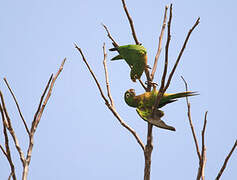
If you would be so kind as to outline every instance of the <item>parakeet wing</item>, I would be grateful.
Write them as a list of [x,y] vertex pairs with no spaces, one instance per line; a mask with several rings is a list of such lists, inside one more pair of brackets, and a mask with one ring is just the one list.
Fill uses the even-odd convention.
[[151,116],[152,110],[153,109],[144,109],[142,110],[138,108],[136,108],[136,110],[139,116],[144,120],[152,124],[157,127],[173,131],[175,131],[175,128],[166,124],[165,123],[165,122],[160,119],[164,114],[163,111],[157,110],[154,112],[154,117]]

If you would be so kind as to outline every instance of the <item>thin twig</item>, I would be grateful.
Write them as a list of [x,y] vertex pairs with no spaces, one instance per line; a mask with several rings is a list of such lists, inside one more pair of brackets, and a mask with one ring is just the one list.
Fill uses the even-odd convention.
[[[56,80],[63,69],[64,63],[65,65],[66,58],[64,58],[64,59],[61,64],[61,65],[56,74],[52,79],[53,80],[51,82],[51,77],[50,78],[41,98],[40,103],[40,109],[38,110],[37,111],[35,115],[36,116],[33,121],[32,124],[32,125],[29,138],[30,140],[27,152],[27,155],[23,170],[22,179],[26,180],[28,173],[29,166],[31,159],[32,155],[32,151],[34,143],[34,135],[40,121],[45,108],[50,97]],[[47,93],[46,97],[42,105],[41,104],[44,97],[44,95],[46,92],[47,92]],[[49,82],[50,84],[50,88],[49,85]],[[48,89],[48,92],[46,90]]]
[[162,40],[163,38],[164,32],[166,25],[167,14],[168,6],[165,6],[165,11],[164,16],[163,23],[161,31],[159,38],[158,48],[155,58],[154,63],[151,74],[151,80],[155,79],[154,78],[154,75],[156,71],[158,61],[161,51]]
[[231,150],[225,159],[224,163],[221,168],[220,171],[219,171],[217,176],[215,180],[219,180],[221,176],[225,169],[229,159],[237,146],[237,140],[235,140],[235,142]]
[[114,103],[111,95],[109,83],[109,80],[107,66],[107,61],[106,63],[107,59],[107,56],[105,48],[105,42],[103,45],[103,50],[104,58],[103,62],[105,73],[106,84],[107,90],[107,94],[110,100],[111,106],[115,107],[114,106]]
[[125,127],[128,131],[132,133],[132,134],[135,138],[142,149],[144,151],[145,151],[145,147],[138,135],[137,135],[135,130],[130,127],[130,126],[125,123],[117,112],[114,107],[110,106],[109,108],[120,123],[123,127]]
[[42,103],[44,99],[46,93],[48,89],[50,84],[53,77],[53,75],[52,73],[45,88],[40,100],[40,102],[38,106],[37,110],[34,116],[34,118],[32,122],[31,128],[31,132],[33,132],[33,128],[36,121],[36,119],[42,105]]
[[201,176],[202,180],[204,180],[205,176],[204,177],[204,172],[206,161],[206,153],[205,138],[205,134],[207,119],[207,115],[208,111],[206,111],[205,114],[204,123],[202,131],[202,148],[201,159],[202,159],[201,163],[202,161],[201,166]]
[[140,78],[139,81],[141,85],[144,89],[146,92],[147,90],[147,88],[144,84]]
[[[81,55],[83,60],[87,67],[95,82],[100,92],[101,96],[104,100],[106,105],[114,115],[123,127],[124,127],[134,136],[138,143],[141,147],[144,152],[145,147],[141,140],[134,130],[124,122],[120,116],[117,112],[115,108],[110,104],[108,100],[105,96],[99,83],[97,79],[89,65],[81,49],[75,44],[75,48],[79,51]],[[105,64],[105,71],[107,71],[107,67]],[[106,65],[106,60],[105,63]],[[108,76],[108,71],[107,74]],[[111,98],[112,100],[112,95]],[[113,100],[112,101],[113,103]]]
[[206,110],[205,115],[204,122],[202,132],[202,147],[201,156],[201,160],[199,162],[199,168],[197,176],[197,178],[195,179],[199,180],[201,178],[203,180],[205,179],[204,172],[206,161],[206,153],[205,138],[205,132],[207,120],[207,112]]
[[196,27],[199,23],[200,22],[200,18],[198,18],[193,26],[189,31],[187,35],[181,50],[176,61],[175,65],[174,65],[172,70],[170,74],[164,90],[164,93],[168,88],[169,86],[174,73],[180,60],[185,48],[190,36],[192,32]]
[[25,158],[24,155],[23,151],[22,151],[20,146],[19,143],[19,142],[14,130],[13,129],[11,123],[11,121],[6,108],[5,103],[2,92],[0,90],[0,95],[2,103],[3,109],[3,111],[6,117],[7,121],[4,122],[13,139],[14,143],[18,153],[19,153],[20,159],[23,165],[24,165]]
[[[197,155],[199,159],[200,162],[201,160],[201,156],[198,143],[195,131],[193,125],[191,115],[191,111],[190,104],[187,96],[186,99],[188,111],[188,114],[187,112],[188,116],[189,122],[191,129],[193,137],[195,144]],[[182,79],[185,85],[186,92],[187,90],[188,92],[188,88],[187,83],[183,77],[181,76]]]
[[138,40],[136,35],[134,26],[133,21],[127,9],[126,5],[125,0],[122,0],[123,7],[127,17],[129,21],[129,22],[132,32],[133,37],[136,44],[139,45],[140,43]]
[[167,39],[165,51],[165,63],[162,77],[161,81],[161,85],[159,90],[158,93],[157,98],[153,107],[152,114],[153,116],[155,111],[159,105],[161,99],[166,90],[165,88],[164,90],[165,85],[165,81],[167,73],[168,63],[168,53],[169,45],[171,37],[170,32],[172,17],[172,3],[170,6],[170,11],[168,24]]
[[9,84],[10,83],[8,83],[6,78],[4,78],[4,81],[8,88],[14,100],[17,107],[19,113],[24,125],[26,130],[28,134],[29,136],[30,134],[30,132],[27,125],[25,120],[20,109],[20,107],[16,98]]
[[96,78],[95,74],[94,73],[91,69],[88,63],[87,64],[87,60],[86,60],[84,55],[81,49],[75,44],[74,44],[76,49],[79,51],[81,55],[83,60],[91,74],[96,83],[97,86],[100,92],[100,93],[106,104],[109,104],[109,102],[105,96],[99,83],[97,79]]
[[164,86],[167,73],[168,65],[168,58],[169,46],[171,38],[171,34],[170,31],[171,27],[172,15],[172,3],[170,6],[170,11],[168,24],[167,39],[167,40],[165,48],[165,62],[163,74],[161,83],[162,89]]
[[[102,25],[106,31],[107,32],[107,36],[108,36],[110,40],[111,38],[111,42],[112,41],[114,46],[117,47],[119,46],[117,42],[114,40],[109,31],[106,25],[102,24]],[[77,48],[76,44],[75,45]]]
[[15,166],[14,165],[11,157],[11,153],[9,145],[9,141],[8,137],[6,123],[4,122],[6,122],[3,110],[1,104],[0,105],[0,110],[2,119],[3,127],[3,132],[5,139],[5,144],[6,152],[4,149],[0,144],[0,147],[2,151],[6,157],[9,163],[11,170],[11,175],[13,178],[13,180],[16,180],[15,170]]
[[51,95],[52,91],[54,85],[56,80],[63,69],[64,64],[66,60],[66,58],[63,59],[65,60],[63,60],[59,69],[56,74],[53,78],[51,82],[49,90],[41,108],[37,116],[36,121],[33,127],[33,131],[32,132],[34,133],[37,127],[43,113],[45,107]]

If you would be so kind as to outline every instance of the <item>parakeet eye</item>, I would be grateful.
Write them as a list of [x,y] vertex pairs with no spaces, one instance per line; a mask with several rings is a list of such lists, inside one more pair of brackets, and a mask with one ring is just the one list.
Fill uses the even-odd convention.
[[130,94],[128,93],[126,93],[126,98],[130,97]]

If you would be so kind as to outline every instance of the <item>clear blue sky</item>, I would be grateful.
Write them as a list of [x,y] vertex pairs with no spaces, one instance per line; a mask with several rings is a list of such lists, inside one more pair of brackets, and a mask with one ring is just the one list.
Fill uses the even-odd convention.
[[[68,59],[62,73],[57,81],[51,98],[44,113],[36,133],[32,159],[30,166],[29,178],[34,180],[51,179],[63,180],[68,179],[112,179],[116,180],[125,179],[143,179],[144,160],[143,153],[133,137],[119,124],[105,105],[94,83],[79,54],[73,47],[75,41],[82,49],[105,90],[104,80],[102,44],[106,43],[107,48],[112,47],[110,41],[101,25],[102,22],[106,24],[119,44],[131,44],[133,41],[127,19],[123,11],[120,0],[107,1],[77,0],[58,1],[54,0],[24,0],[20,1],[0,1],[0,78],[6,77],[11,85],[18,99],[27,122],[30,126],[42,92],[51,73],[56,71],[64,57]],[[236,11],[236,2],[232,0],[226,1],[173,1],[173,9],[172,36],[170,48],[170,67],[174,62],[188,31],[198,17],[202,18],[200,24],[192,35],[174,77],[168,92],[184,91],[184,86],[180,76],[184,76],[189,85],[191,90],[200,92],[200,96],[190,98],[193,121],[199,140],[205,111],[208,110],[208,116],[206,140],[207,150],[206,179],[214,179],[236,138],[237,127],[236,116],[236,98],[234,94],[237,90],[236,79],[236,45],[237,40]],[[164,120],[176,128],[176,132],[170,132],[160,129],[154,128],[154,148],[152,156],[152,179],[195,179],[198,166],[198,162],[188,121],[185,100],[183,99],[164,108],[165,114]],[[151,0],[147,1],[130,1],[126,3],[134,20],[138,38],[148,50],[148,61],[152,66],[156,50],[165,6],[172,1],[162,1]],[[108,66],[110,75],[111,89],[117,110],[125,121],[136,130],[140,137],[145,141],[147,124],[138,117],[134,109],[127,106],[123,100],[123,94],[127,89],[134,88],[139,93],[144,92],[138,83],[133,83],[129,78],[129,68],[124,62],[108,62]],[[4,93],[8,110],[11,115],[14,127],[22,147],[26,148],[28,141],[27,137],[13,101],[2,80],[0,80],[0,88]],[[230,160],[226,170],[223,175],[223,180],[233,180],[237,178],[237,151]],[[10,171],[6,158],[1,153],[0,158],[0,180],[7,179]],[[21,175],[21,164],[12,142],[11,144],[17,175]],[[155,80],[159,82],[164,52],[163,50]],[[108,53],[108,59],[112,58],[116,53]],[[1,132],[0,143],[4,143]]]

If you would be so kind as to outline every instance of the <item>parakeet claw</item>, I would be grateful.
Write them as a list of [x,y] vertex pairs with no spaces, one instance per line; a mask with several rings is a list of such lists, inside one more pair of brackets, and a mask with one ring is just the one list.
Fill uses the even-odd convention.
[[146,68],[151,69],[153,69],[148,65],[146,65]]

